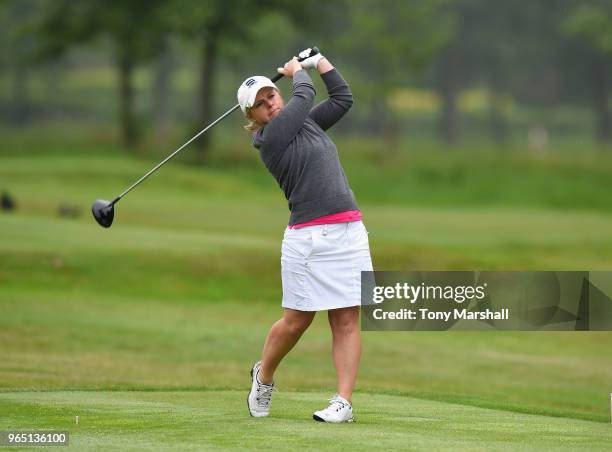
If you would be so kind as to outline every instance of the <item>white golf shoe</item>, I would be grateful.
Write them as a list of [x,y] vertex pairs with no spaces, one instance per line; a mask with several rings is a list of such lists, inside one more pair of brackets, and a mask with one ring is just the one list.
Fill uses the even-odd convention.
[[323,410],[317,411],[313,414],[313,419],[317,421],[331,423],[336,423],[353,422],[354,420],[351,402],[337,395],[336,395],[329,400],[329,406]]
[[256,362],[251,370],[252,386],[247,398],[247,402],[250,415],[254,417],[264,417],[269,415],[272,393],[274,389],[274,385],[261,384],[258,379],[258,375],[261,365],[261,361]]

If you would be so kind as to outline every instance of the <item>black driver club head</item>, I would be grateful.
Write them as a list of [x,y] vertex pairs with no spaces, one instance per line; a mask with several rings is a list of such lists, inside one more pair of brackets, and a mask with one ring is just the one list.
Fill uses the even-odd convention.
[[105,200],[96,200],[92,206],[92,211],[93,215],[96,220],[102,227],[109,228],[112,224],[114,216],[114,204],[109,201]]

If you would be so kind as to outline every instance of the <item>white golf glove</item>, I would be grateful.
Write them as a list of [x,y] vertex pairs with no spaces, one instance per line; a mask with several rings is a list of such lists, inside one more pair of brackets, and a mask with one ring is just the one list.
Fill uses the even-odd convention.
[[309,70],[314,69],[316,70],[318,64],[320,60],[324,58],[324,57],[320,52],[312,56],[308,57],[313,49],[308,48],[299,53],[299,58],[307,58],[300,62],[303,69]]

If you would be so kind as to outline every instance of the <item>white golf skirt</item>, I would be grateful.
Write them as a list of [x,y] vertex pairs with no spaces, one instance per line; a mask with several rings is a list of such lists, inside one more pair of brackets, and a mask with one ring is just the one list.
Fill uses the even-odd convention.
[[281,269],[283,294],[282,307],[303,311],[315,311],[335,309],[361,305],[361,271],[372,271],[372,266],[367,231],[362,221],[311,226],[295,229],[286,228],[282,244]]

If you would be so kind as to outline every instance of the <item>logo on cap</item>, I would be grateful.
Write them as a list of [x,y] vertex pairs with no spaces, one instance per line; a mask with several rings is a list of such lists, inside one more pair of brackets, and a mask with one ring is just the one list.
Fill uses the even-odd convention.
[[256,80],[252,78],[248,80],[245,83],[246,86],[249,87],[256,83]]

